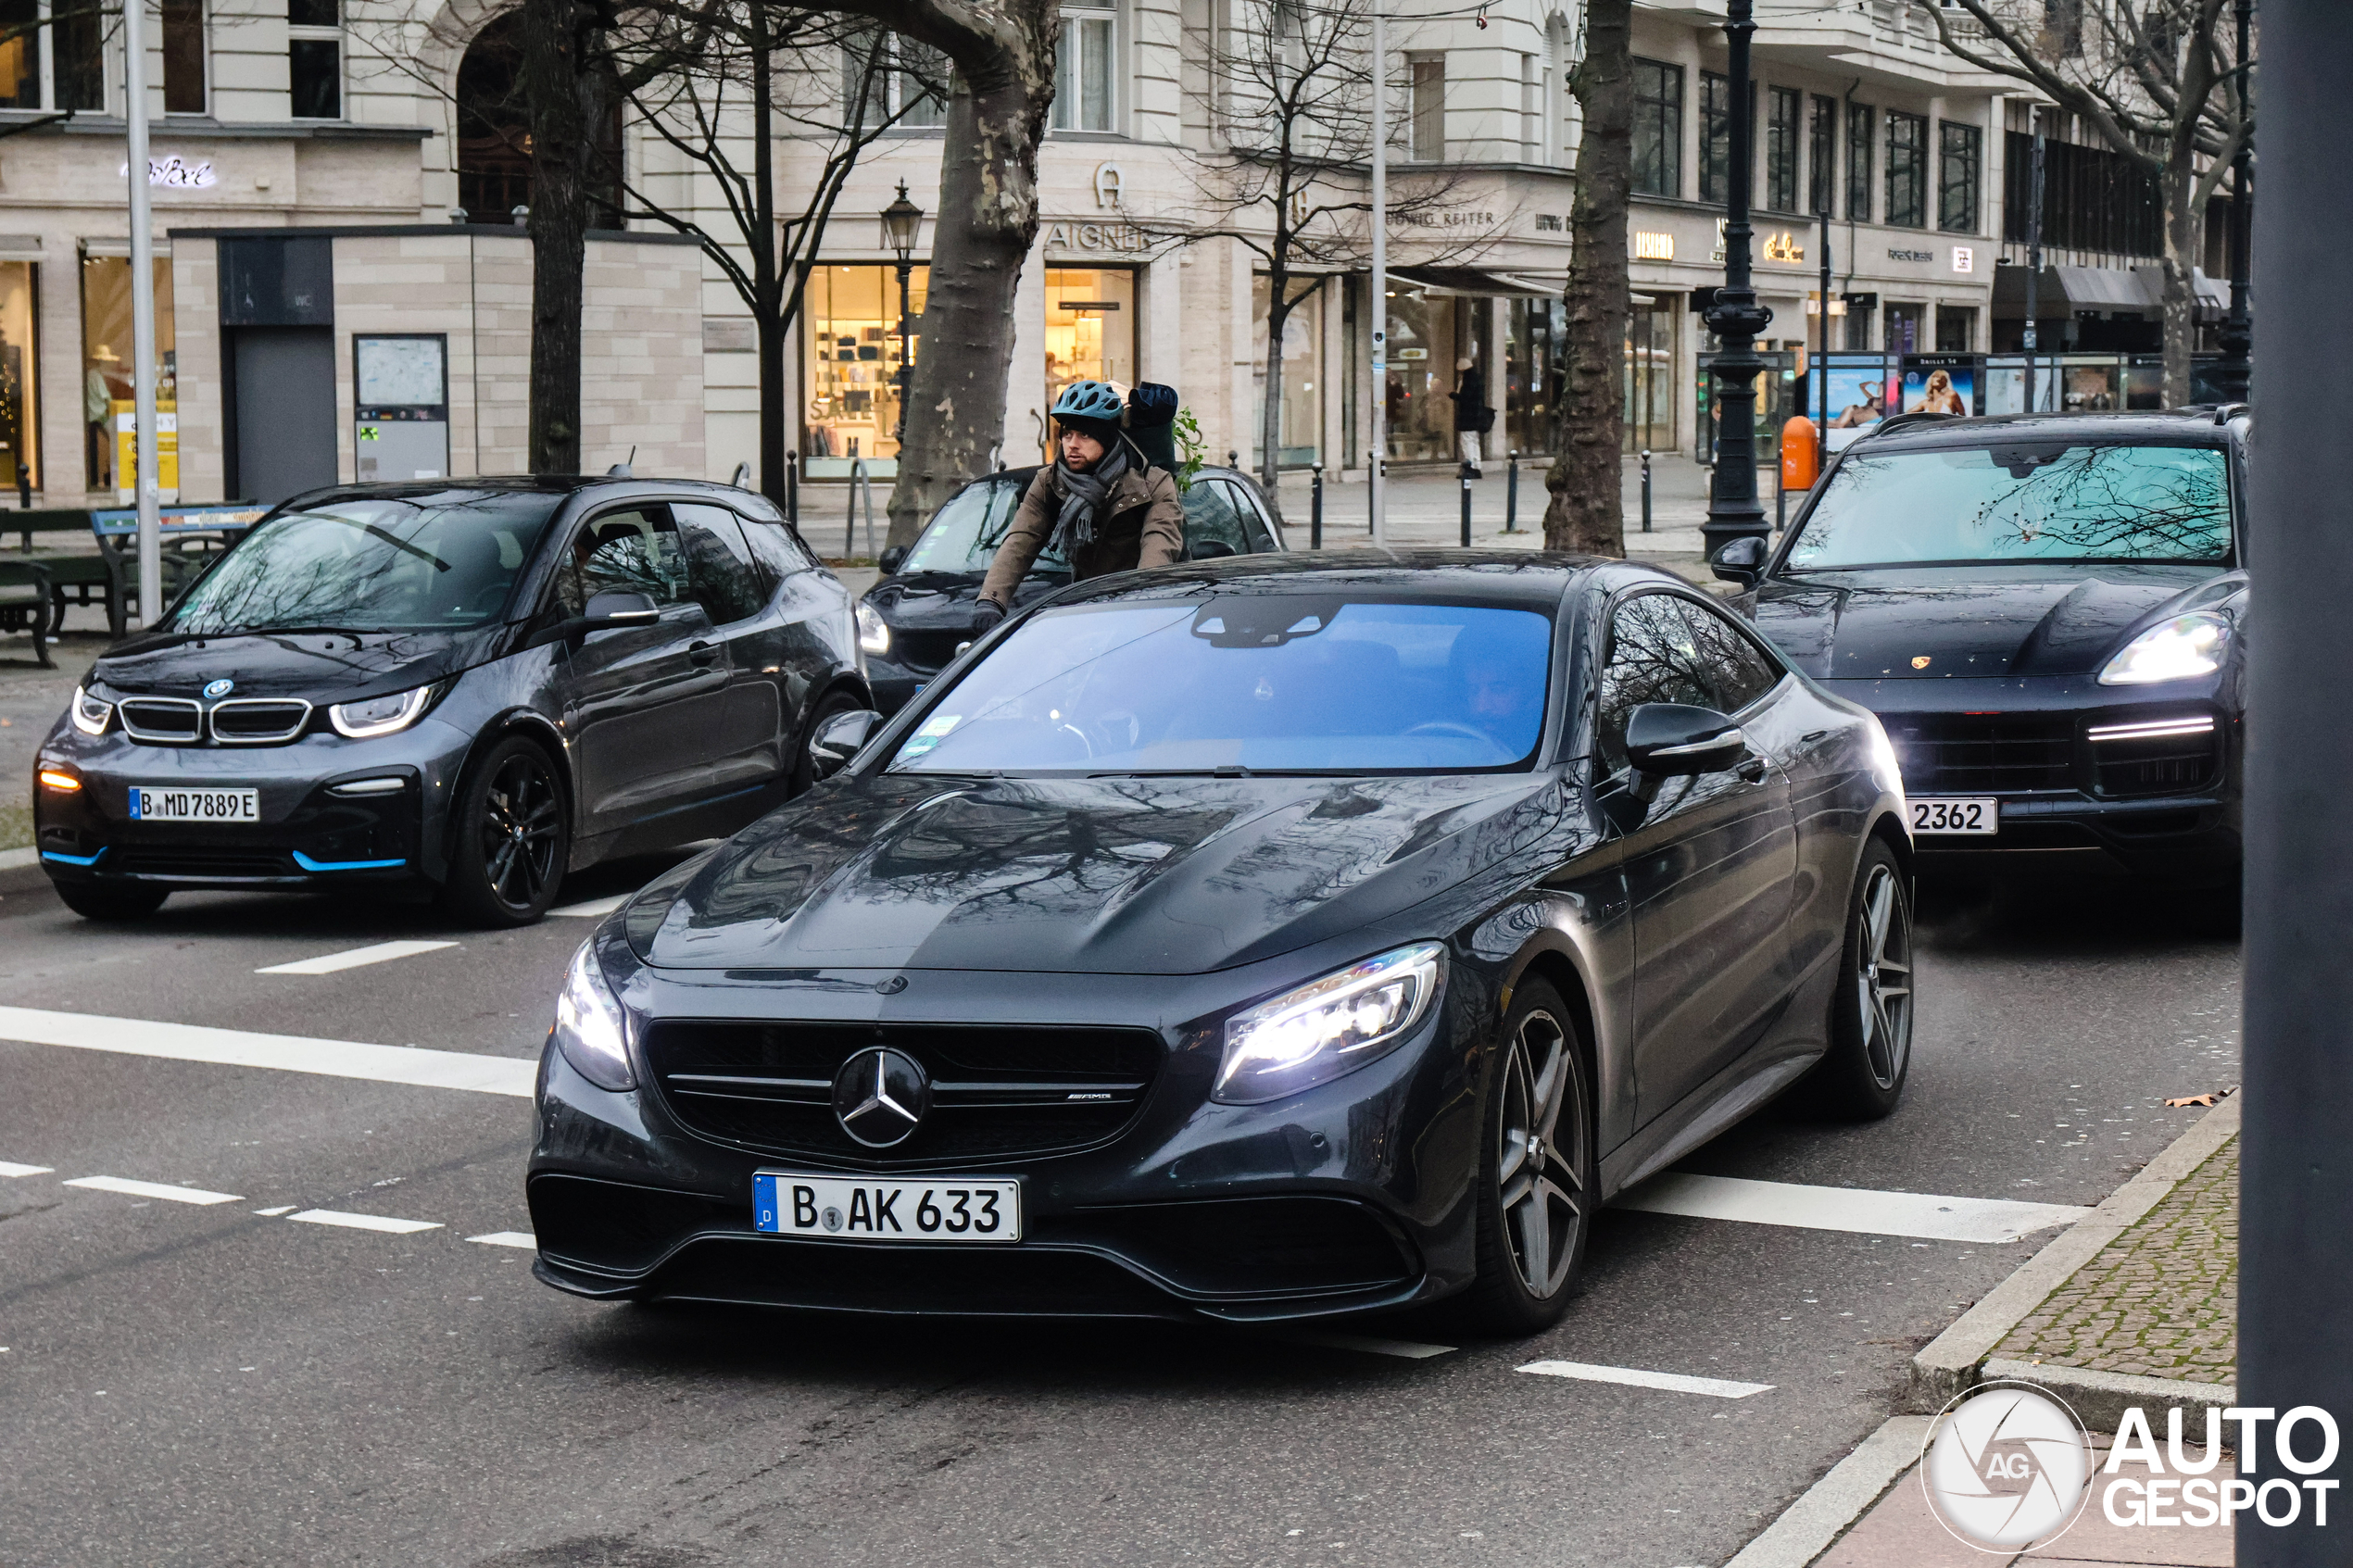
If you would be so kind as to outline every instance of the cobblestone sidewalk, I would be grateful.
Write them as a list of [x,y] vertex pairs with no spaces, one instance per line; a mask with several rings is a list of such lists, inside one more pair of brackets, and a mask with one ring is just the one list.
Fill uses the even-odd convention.
[[2239,1140],[2234,1136],[2019,1323],[1994,1353],[2007,1359],[2183,1381],[2225,1384],[2234,1382],[2239,1165]]

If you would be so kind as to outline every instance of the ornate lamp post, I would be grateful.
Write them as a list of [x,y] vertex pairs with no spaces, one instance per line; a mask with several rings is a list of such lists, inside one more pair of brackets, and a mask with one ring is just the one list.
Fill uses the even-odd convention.
[[[2233,200],[2229,213],[2232,276],[2230,309],[2219,334],[2221,358],[2211,375],[2221,401],[2246,401],[2251,388],[2249,289],[2252,148],[2244,139],[2233,158]],[[2249,80],[2246,68],[2251,47],[2251,0],[2236,0],[2235,10],[2237,60],[2240,67],[2236,83],[2237,105],[2242,124],[2249,113]]]
[[900,182],[895,201],[879,215],[888,245],[895,251],[900,309],[899,327],[900,355],[895,378],[899,408],[894,429],[893,442],[903,445],[907,400],[912,372],[910,290],[913,254],[924,216],[923,210],[909,200],[906,183]]
[[1721,345],[1713,364],[1718,424],[1717,457],[1706,519],[1702,529],[1705,551],[1711,558],[1730,539],[1767,536],[1767,522],[1756,495],[1755,382],[1767,367],[1755,352],[1755,338],[1772,320],[1772,312],[1757,304],[1751,278],[1752,114],[1751,46],[1754,32],[1753,0],[1730,0],[1726,27],[1730,54],[1730,163],[1725,236],[1725,281],[1703,316]]

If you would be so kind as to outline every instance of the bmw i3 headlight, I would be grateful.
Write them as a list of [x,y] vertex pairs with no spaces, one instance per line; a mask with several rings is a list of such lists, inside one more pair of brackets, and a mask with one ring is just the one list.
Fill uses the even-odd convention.
[[396,733],[411,725],[423,714],[440,687],[435,684],[367,699],[330,706],[328,712],[333,729],[346,738],[370,738]]
[[2234,630],[2229,618],[2216,613],[2194,612],[2171,619],[2146,630],[2115,656],[2101,671],[2096,679],[2102,685],[2139,685],[2211,674],[2221,667]]
[[85,734],[97,735],[105,733],[112,714],[112,704],[89,695],[86,686],[78,686],[74,692],[69,709],[75,728]]
[[1223,1103],[1250,1104],[1276,1098],[1353,1071],[1399,1045],[1428,1010],[1444,978],[1444,947],[1437,942],[1427,942],[1398,948],[1362,961],[1239,1012],[1227,1022],[1224,1058],[1212,1098]]
[[617,1093],[635,1086],[627,1047],[627,1015],[604,977],[595,956],[593,937],[576,951],[558,1000],[552,1037],[566,1060],[583,1076],[598,1086]]
[[883,655],[887,653],[892,643],[889,626],[871,605],[862,601],[855,606],[855,618],[858,633],[858,644],[862,652],[872,655]]

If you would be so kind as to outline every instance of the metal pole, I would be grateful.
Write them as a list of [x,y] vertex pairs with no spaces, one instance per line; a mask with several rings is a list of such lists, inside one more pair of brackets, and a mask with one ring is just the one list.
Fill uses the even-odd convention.
[[1772,312],[1757,303],[1752,284],[1750,212],[1753,168],[1751,45],[1755,31],[1754,0],[1729,0],[1725,31],[1729,44],[1730,111],[1725,280],[1704,316],[1722,345],[1712,364],[1718,430],[1717,457],[1707,514],[1702,528],[1705,553],[1711,559],[1723,545],[1738,537],[1764,537],[1768,533],[1757,493],[1755,464],[1755,382],[1768,367],[1755,351],[1755,339],[1772,320]]
[[1817,431],[1817,474],[1827,467],[1828,404],[1830,395],[1827,355],[1830,351],[1831,295],[1832,282],[1831,215],[1829,206],[1831,181],[1825,181],[1825,207],[1818,216],[1818,236],[1820,257],[1818,316],[1819,326],[1818,353],[1819,391],[1814,409]]
[[[2219,334],[2221,358],[2211,372],[2219,398],[2225,402],[2247,400],[2251,391],[2249,282],[2252,155],[2251,137],[2243,139],[2233,162],[2233,196],[2229,218],[2232,273],[2230,311]],[[2250,84],[2246,64],[2251,57],[2251,0],[2236,0],[2236,59],[2242,68],[2236,82],[2236,102],[2242,124],[2248,120]]]
[[[2341,416],[2325,397],[2279,395],[2264,408],[2261,458],[2249,465],[2249,531],[2263,580],[2262,632],[2248,639],[2243,1014],[2245,1091],[2241,1174],[2236,1406],[2250,1412],[2239,1461],[2257,1487],[2284,1480],[2303,1494],[2294,1524],[2269,1526],[2249,1511],[2237,1523],[2236,1561],[2244,1568],[2309,1568],[2345,1562],[2347,1517],[2332,1494],[2327,1527],[2315,1527],[2316,1482],[2353,1473],[2353,1443],[2317,1476],[2293,1475],[2278,1461],[2278,1424],[2260,1416],[2316,1405],[2344,1429],[2353,1417],[2353,1076],[2345,1070],[2345,1019],[2353,1012],[2353,972],[2344,961],[2343,935],[2353,916],[2353,821],[2317,816],[2353,768],[2353,730],[2344,725],[2340,671],[2353,656],[2353,622],[2344,615],[2342,585],[2353,569],[2353,532],[2344,528]],[[2253,356],[2276,390],[2326,385],[2353,357],[2353,316],[2343,309],[2344,258],[2353,241],[2353,167],[2341,144],[2347,82],[2353,82],[2353,10],[2338,0],[2272,0],[2266,19],[2266,192],[2252,254],[2266,307]],[[2315,1457],[2321,1433],[2307,1419],[2291,1439],[2306,1463]]]
[[2041,236],[2045,168],[2045,138],[2039,117],[2039,105],[2030,107],[2032,140],[2031,191],[2028,219],[2028,278],[2026,283],[2026,317],[2023,338],[2026,365],[2024,380],[2025,411],[2031,413],[2037,409],[2037,358],[2039,341],[2037,321],[2039,277],[2043,265]]
[[909,312],[910,312],[912,261],[904,257],[896,264],[900,304],[900,332],[901,353],[900,365],[895,378],[899,408],[893,440],[903,447],[908,393],[912,373]]
[[1516,447],[1507,450],[1506,490],[1506,512],[1504,533],[1516,533],[1516,508],[1518,479],[1516,464],[1517,453]]
[[1647,534],[1653,532],[1653,503],[1652,452],[1646,448],[1642,451],[1641,502],[1641,532]]
[[1323,546],[1324,508],[1324,488],[1323,465],[1318,461],[1312,465],[1313,472],[1311,490],[1311,548],[1320,550]]
[[123,6],[127,168],[134,351],[134,493],[137,510],[137,555],[139,572],[139,615],[144,627],[152,628],[162,615],[161,582],[153,242],[149,188],[149,154],[143,0],[129,0]]
[[845,545],[843,554],[846,558],[855,557],[856,531],[858,502],[858,481],[864,473],[864,464],[862,457],[853,459],[849,483],[847,488],[848,497],[845,523]]
[[1462,546],[1468,547],[1472,542],[1473,469],[1466,459],[1460,466],[1460,540]]
[[795,532],[799,532],[799,462],[797,450],[786,454],[786,521]]
[[1371,308],[1370,441],[1367,461],[1369,530],[1376,544],[1385,543],[1385,458],[1386,450],[1387,296],[1386,104],[1387,80],[1384,16],[1378,3],[1369,15],[1372,86],[1370,114],[1370,305]]

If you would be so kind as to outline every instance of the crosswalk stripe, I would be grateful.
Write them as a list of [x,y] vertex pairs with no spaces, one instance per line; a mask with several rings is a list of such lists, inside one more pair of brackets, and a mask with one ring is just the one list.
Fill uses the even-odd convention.
[[19,1178],[53,1173],[53,1168],[0,1161],[0,1178]]
[[107,1176],[94,1176],[66,1181],[63,1185],[109,1192],[121,1195],[198,1205],[211,1205],[242,1200],[237,1195]]
[[408,1234],[441,1227],[438,1223],[425,1222],[323,1210],[310,1210],[287,1216],[291,1221],[390,1234]]
[[261,974],[321,975],[458,947],[458,942],[444,940],[396,940],[258,969],[253,972]]
[[386,1083],[530,1098],[537,1072],[535,1060],[247,1032],[193,1025],[0,1006],[0,1039],[164,1059],[304,1073]]
[[1672,1173],[1653,1179],[1614,1199],[1616,1206],[1650,1212],[1802,1228],[1989,1244],[2011,1243],[2033,1232],[2070,1224],[2093,1212],[2090,1209],[2022,1201],[1833,1187]]
[[1561,1361],[1541,1361],[1516,1368],[1519,1373],[1737,1399],[1769,1391],[1774,1386]]
[[468,1237],[469,1242],[503,1247],[536,1250],[535,1236],[532,1233],[509,1231],[503,1231]]

